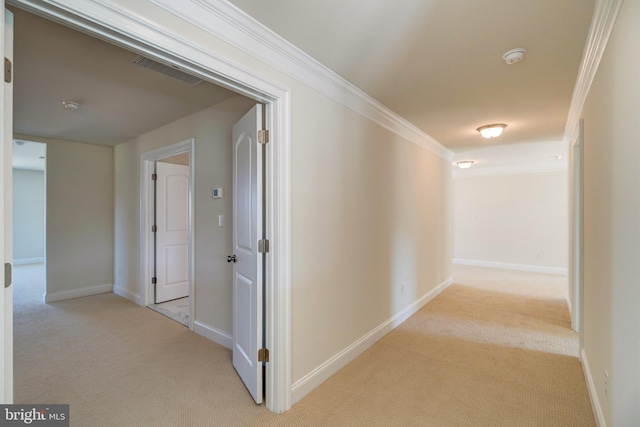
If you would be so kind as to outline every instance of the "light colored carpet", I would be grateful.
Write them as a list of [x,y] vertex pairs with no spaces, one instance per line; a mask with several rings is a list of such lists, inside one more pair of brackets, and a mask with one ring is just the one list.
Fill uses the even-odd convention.
[[46,304],[26,301],[16,288],[15,349],[15,396],[18,403],[71,403],[71,426],[446,426],[573,426],[586,427],[595,425],[580,364],[575,356],[577,337],[569,329],[569,320],[559,279],[553,276],[507,273],[494,270],[455,267],[456,283],[284,414],[278,416],[254,404],[232,367],[230,352],[158,314],[110,294]]

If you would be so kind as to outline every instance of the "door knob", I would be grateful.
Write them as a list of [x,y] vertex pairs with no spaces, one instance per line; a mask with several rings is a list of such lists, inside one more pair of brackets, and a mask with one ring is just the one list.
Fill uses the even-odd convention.
[[227,257],[227,262],[229,263],[233,262],[235,263],[237,261],[235,253],[234,255],[230,256]]

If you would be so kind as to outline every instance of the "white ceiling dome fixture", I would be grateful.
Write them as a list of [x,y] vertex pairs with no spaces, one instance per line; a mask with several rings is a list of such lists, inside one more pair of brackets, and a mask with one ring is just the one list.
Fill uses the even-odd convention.
[[501,135],[503,131],[507,126],[506,124],[490,124],[488,125],[482,126],[477,129],[484,138],[495,138]]
[[464,161],[460,161],[456,162],[457,166],[461,169],[467,169],[471,167],[474,163],[474,161],[472,160],[462,160]]
[[503,54],[503,59],[504,59],[506,63],[510,65],[521,61],[526,53],[527,53],[527,50],[523,48],[517,48],[510,50]]

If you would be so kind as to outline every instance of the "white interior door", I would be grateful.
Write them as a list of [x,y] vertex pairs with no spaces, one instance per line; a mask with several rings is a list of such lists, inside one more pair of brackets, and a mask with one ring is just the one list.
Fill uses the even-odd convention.
[[258,240],[263,237],[262,211],[263,193],[263,147],[257,140],[258,130],[262,129],[262,105],[257,105],[233,126],[232,136],[233,142],[232,154],[233,172],[233,255],[230,260],[233,260],[233,365],[242,379],[256,402],[261,403],[263,399],[263,385],[262,362],[258,362],[258,352],[263,346],[263,256],[258,250]]
[[189,290],[189,166],[157,162],[156,167],[157,180],[156,185],[156,270],[155,303],[159,303],[188,296]]
[[[3,138],[3,146],[0,150],[0,187],[3,191],[0,201],[0,257],[5,270],[5,275],[0,293],[0,305],[2,312],[0,319],[0,403],[7,404],[13,403],[13,309],[12,286],[7,286],[10,282],[8,275],[12,260],[12,180],[13,98],[12,75],[8,83],[5,75],[5,82],[2,86],[3,110],[1,125]],[[13,14],[9,11],[4,9],[3,29],[0,33],[4,39],[0,43],[4,52],[4,57],[13,63]],[[1,4],[4,8],[4,0]]]

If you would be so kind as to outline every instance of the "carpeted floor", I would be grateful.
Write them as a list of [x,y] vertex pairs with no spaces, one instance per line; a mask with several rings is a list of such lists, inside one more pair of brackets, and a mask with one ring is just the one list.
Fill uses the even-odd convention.
[[254,404],[231,365],[230,351],[197,335],[173,321],[112,294],[42,304],[42,293],[23,281],[17,267],[15,285],[15,399],[17,403],[71,403],[71,426],[444,426],[573,426],[586,427],[595,425],[577,352],[577,337],[569,328],[569,319],[564,300],[563,277],[456,266],[453,274],[456,283],[284,414],[276,415]]

